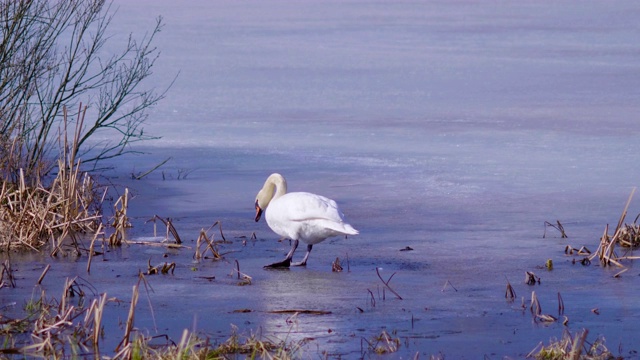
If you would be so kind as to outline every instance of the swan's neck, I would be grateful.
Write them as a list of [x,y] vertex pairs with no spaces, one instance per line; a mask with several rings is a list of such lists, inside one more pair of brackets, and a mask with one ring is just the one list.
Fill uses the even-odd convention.
[[[287,185],[286,181],[282,175],[276,173],[269,176],[267,180],[265,185],[268,185],[270,188],[269,194],[270,193],[274,194],[271,200],[274,200],[287,193]],[[275,188],[275,194],[274,191],[274,186]]]
[[287,193],[287,187],[286,180],[280,174],[274,173],[268,177],[264,184],[262,189],[259,192],[256,198],[256,205],[262,209],[266,209],[271,201],[277,199],[283,195]]

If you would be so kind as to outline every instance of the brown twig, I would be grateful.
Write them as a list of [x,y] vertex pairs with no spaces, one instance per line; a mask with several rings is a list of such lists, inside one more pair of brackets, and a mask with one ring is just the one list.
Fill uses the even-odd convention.
[[508,280],[507,281],[507,285],[506,290],[505,297],[509,302],[513,302],[517,296],[515,291],[514,289]]
[[561,295],[559,291],[558,294],[558,311],[559,315],[563,315],[564,313],[565,308],[562,296]]
[[387,281],[385,281],[382,277],[379,272],[379,268],[377,266],[376,268],[376,272],[379,278],[383,283],[398,299],[403,300],[401,296],[394,290],[390,287],[389,283],[393,277],[396,273],[395,272],[391,275]]
[[555,225],[547,221],[544,222],[545,226],[543,237],[544,239],[546,236],[546,231],[547,227],[552,227],[560,232],[561,236],[561,238],[568,238],[568,237],[565,232],[563,225],[561,224],[559,220],[557,220],[556,223],[558,225]]
[[451,288],[453,288],[456,292],[458,291],[452,284],[449,280],[447,280],[444,285],[442,290],[440,291],[444,292],[448,284]]
[[88,259],[87,266],[87,273],[90,273],[90,271],[92,260],[94,253],[94,248],[95,242],[100,233],[102,229],[102,223],[100,223],[96,232],[91,242],[90,246]]
[[376,303],[376,301],[374,295],[370,289],[367,289],[367,291],[368,291],[370,295],[370,300],[372,308],[373,307],[375,307]]
[[47,264],[47,265],[43,271],[37,282],[38,285],[40,285],[48,271],[49,271],[50,267],[51,267],[50,264]]

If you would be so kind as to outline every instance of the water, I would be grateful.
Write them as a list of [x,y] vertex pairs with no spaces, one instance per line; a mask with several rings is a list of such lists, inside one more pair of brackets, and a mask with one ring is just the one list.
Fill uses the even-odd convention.
[[[468,2],[269,1],[194,1],[182,5],[169,1],[116,1],[113,47],[130,32],[141,33],[153,27],[155,15],[162,15],[166,24],[156,43],[162,52],[149,86],[165,87],[178,75],[165,100],[152,110],[145,131],[163,138],[136,148],[150,154],[119,160],[114,183],[132,188],[133,237],[152,236],[152,226],[143,222],[155,214],[173,218],[190,247],[200,229],[222,219],[227,237],[235,239],[225,262],[193,263],[192,252],[133,246],[111,256],[87,279],[100,290],[127,298],[138,269],[145,269],[147,259],[177,262],[175,276],[151,278],[158,331],[178,338],[183,328],[195,329],[223,341],[232,324],[272,336],[312,339],[304,356],[363,357],[361,338],[370,339],[385,329],[403,341],[398,356],[442,354],[451,358],[523,357],[540,342],[562,335],[563,324],[537,325],[519,303],[535,290],[546,313],[557,315],[557,292],[562,292],[571,331],[589,328],[591,340],[602,333],[614,355],[637,356],[638,315],[633,300],[639,295],[634,264],[619,280],[611,277],[619,270],[575,265],[564,252],[565,245],[595,249],[606,224],[615,226],[628,196],[640,177],[635,157],[639,153],[637,117],[640,109],[639,4],[632,2]],[[268,175],[276,171],[286,175],[291,191],[311,191],[334,198],[361,235],[329,241],[314,247],[307,268],[284,272],[262,271],[261,266],[279,259],[288,249],[264,224],[252,222],[254,196]],[[570,238],[543,237],[544,221],[562,221]],[[332,315],[290,317],[267,311],[287,309],[330,310]],[[254,284],[238,288],[230,274],[237,259]],[[141,181],[129,181],[127,175],[148,169],[169,156],[172,161]],[[155,334],[146,304],[141,303],[136,326]],[[396,272],[391,284],[404,300],[394,299],[374,273],[379,266],[385,279]],[[349,258],[350,272],[331,273],[330,261]],[[503,299],[507,280],[516,288],[518,299],[513,305]],[[543,283],[532,287],[523,283],[524,271],[535,271]],[[239,237],[256,232],[258,240],[243,246]],[[637,199],[629,207],[630,222],[640,210]],[[541,268],[547,259],[554,260],[554,271]],[[64,274],[44,285],[56,289]],[[244,315],[232,312],[244,307],[255,311]],[[78,262],[77,273],[85,273],[83,260]],[[215,274],[213,283],[200,277]]]

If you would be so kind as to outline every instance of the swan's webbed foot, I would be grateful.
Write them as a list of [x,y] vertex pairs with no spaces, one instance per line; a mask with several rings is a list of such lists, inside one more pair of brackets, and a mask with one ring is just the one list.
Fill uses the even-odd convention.
[[285,260],[264,266],[263,268],[268,269],[280,269],[289,268],[291,265],[291,260],[290,258],[286,258]]
[[302,261],[290,264],[293,266],[305,266],[306,268],[306,265],[308,258],[313,246],[312,244],[308,244],[307,247],[307,251]]

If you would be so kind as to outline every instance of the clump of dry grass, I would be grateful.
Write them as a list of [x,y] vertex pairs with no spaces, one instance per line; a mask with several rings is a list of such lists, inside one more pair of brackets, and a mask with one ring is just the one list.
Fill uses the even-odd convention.
[[[367,345],[368,350],[376,354],[380,355],[393,353],[397,352],[399,348],[401,343],[399,338],[391,336],[385,329],[380,334],[373,337],[370,341],[363,338],[361,339],[368,344]],[[364,349],[362,349],[363,353],[364,355]]]
[[174,262],[169,263],[165,262],[162,264],[156,266],[152,266],[149,258],[148,265],[148,269],[146,275],[167,274],[171,273],[172,274],[173,274],[176,267],[176,263]]
[[57,254],[63,241],[70,239],[76,244],[78,235],[87,232],[95,232],[101,219],[100,211],[102,200],[98,193],[99,187],[90,175],[81,171],[81,160],[77,159],[75,151],[68,152],[67,149],[77,149],[73,144],[77,142],[82,128],[82,118],[78,119],[73,143],[69,143],[66,134],[66,111],[65,114],[65,127],[61,141],[61,155],[57,162],[58,172],[49,185],[45,185],[42,178],[27,179],[22,169],[14,180],[8,173],[3,177],[0,193],[0,251],[7,251],[15,249],[40,249],[50,241],[52,246],[51,256]]
[[114,229],[114,232],[109,236],[108,243],[111,246],[120,246],[126,239],[126,230],[132,226],[127,215],[129,197],[129,193],[128,188],[125,188],[124,194],[120,196],[114,205],[114,214],[111,225]]
[[[635,187],[631,193],[624,208],[612,235],[610,235],[608,223],[606,226],[598,244],[598,248],[594,252],[583,246],[579,250],[568,245],[565,248],[565,254],[573,256],[577,255],[584,257],[579,261],[582,265],[589,266],[596,258],[602,267],[607,267],[616,266],[623,269],[613,276],[618,277],[623,273],[629,269],[624,265],[624,261],[640,259],[640,256],[633,256],[630,251],[640,246],[640,225],[638,221],[640,218],[640,213],[635,219],[632,224],[626,224],[625,221],[628,209],[635,192]],[[577,262],[574,258],[573,263]],[[620,254],[620,250],[624,251]]]
[[75,305],[71,298],[76,296],[83,300],[87,295],[87,284],[79,282],[77,278],[65,280],[61,298],[49,298],[43,290],[38,297],[27,302],[24,308],[26,316],[20,319],[3,319],[1,328],[5,339],[2,352],[6,354],[20,354],[26,357],[59,358],[83,352],[97,352],[99,341],[103,331],[102,322],[103,311],[107,301],[106,293],[95,298],[88,307],[84,307],[81,300]]
[[576,360],[602,360],[615,358],[606,347],[604,338],[599,337],[591,344],[587,343],[586,339],[588,334],[588,330],[577,332],[574,336],[565,329],[560,339],[551,339],[550,343],[546,346],[541,343],[528,354],[526,358],[534,358],[540,360],[563,360],[567,359]]
[[238,358],[238,355],[243,355],[250,359],[271,359],[286,360],[300,358],[301,347],[300,343],[283,341],[274,341],[258,338],[254,333],[247,336],[239,334],[236,326],[232,325],[231,336],[225,341],[216,346],[212,345],[209,339],[200,337],[196,334],[192,333],[185,329],[178,343],[168,343],[164,346],[151,345],[151,338],[137,336],[128,348],[129,352],[121,352],[115,357],[120,358],[148,359],[219,359]]
[[621,261],[628,260],[640,259],[640,256],[620,255],[616,252],[616,245],[625,248],[636,248],[640,243],[640,235],[638,231],[640,227],[637,223],[639,216],[635,219],[633,224],[629,225],[624,223],[630,203],[635,192],[635,188],[631,193],[614,232],[613,236],[609,236],[609,226],[607,225],[602,236],[597,250],[587,258],[591,261],[597,257],[600,261],[601,265],[605,267],[614,265],[623,268],[625,267]]

